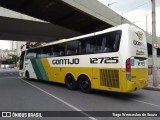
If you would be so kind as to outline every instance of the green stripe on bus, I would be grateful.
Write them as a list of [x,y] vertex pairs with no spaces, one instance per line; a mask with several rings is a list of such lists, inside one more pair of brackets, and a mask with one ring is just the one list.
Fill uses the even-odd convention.
[[44,68],[41,60],[39,59],[37,59],[36,62],[41,75],[42,79],[44,80],[48,80],[48,77]]
[[37,64],[35,59],[31,59],[31,61],[34,71],[36,75],[37,79],[42,79],[42,77],[40,73],[40,71]]

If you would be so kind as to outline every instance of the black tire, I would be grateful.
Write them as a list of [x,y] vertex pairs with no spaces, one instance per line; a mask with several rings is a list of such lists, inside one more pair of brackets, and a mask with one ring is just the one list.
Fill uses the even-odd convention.
[[79,78],[79,82],[78,82],[80,90],[85,93],[92,93],[91,84],[90,79],[86,76],[82,76]]
[[25,76],[27,79],[28,81],[30,78],[30,76],[28,71],[26,71]]
[[67,89],[72,90],[74,90],[78,88],[77,82],[75,80],[73,76],[74,75],[67,75],[65,79],[65,84],[67,88]]

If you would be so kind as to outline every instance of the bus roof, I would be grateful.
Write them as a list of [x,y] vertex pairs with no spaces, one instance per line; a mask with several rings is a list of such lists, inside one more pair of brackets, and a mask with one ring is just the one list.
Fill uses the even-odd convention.
[[117,30],[121,30],[125,28],[126,27],[128,28],[134,25],[127,24],[124,24],[120,25],[113,27],[100,31],[96,32],[83,35],[71,38],[66,39],[62,39],[52,42],[45,44],[45,45],[32,48],[31,48],[27,50],[39,48],[52,45],[65,42],[79,39],[90,37],[96,35],[102,34],[107,32],[111,32]]

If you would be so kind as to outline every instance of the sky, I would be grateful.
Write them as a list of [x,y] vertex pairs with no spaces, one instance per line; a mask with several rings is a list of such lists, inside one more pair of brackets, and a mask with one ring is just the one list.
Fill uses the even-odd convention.
[[[145,30],[146,30],[146,17],[147,15],[147,20],[148,32],[151,33],[152,31],[152,26],[151,28],[152,23],[151,8],[151,0],[97,0],[101,2],[111,9],[130,21]],[[156,0],[156,26],[157,36],[159,36],[160,38],[160,29],[157,27],[160,26],[160,0]],[[10,42],[8,41],[4,41],[0,40],[0,48],[1,50],[10,49]]]
[[3,50],[7,49],[10,50],[10,41],[8,41],[0,40],[0,49]]
[[[151,0],[97,0],[99,1],[106,5],[106,6],[119,14],[130,21],[138,26],[143,29],[146,30],[146,26],[148,26],[148,32],[151,33],[152,33],[152,15],[151,10],[152,12],[152,7]],[[157,31],[156,35],[160,37],[160,29],[157,27],[160,26],[160,0],[156,0],[156,33]],[[146,15],[147,17],[147,25],[146,22]]]

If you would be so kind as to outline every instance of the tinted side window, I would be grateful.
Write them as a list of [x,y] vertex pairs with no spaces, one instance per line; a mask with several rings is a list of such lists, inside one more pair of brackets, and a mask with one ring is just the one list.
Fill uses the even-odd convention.
[[42,50],[41,56],[42,58],[45,57],[50,57],[52,54],[52,46],[45,46],[47,47],[43,47]]
[[39,58],[41,58],[41,56],[42,48],[37,48],[39,49],[32,49],[27,51],[25,59]]
[[96,43],[94,39],[94,37],[88,37],[88,38],[80,40],[80,54],[91,54],[95,53],[96,47]]
[[42,48],[37,48],[39,49],[34,49],[34,51],[36,54],[36,58],[41,58],[42,56]]
[[103,34],[97,35],[93,37],[89,37],[78,41],[81,41],[79,42],[80,46],[79,50],[80,54],[87,54],[102,53],[113,52],[117,52],[119,49],[121,35],[121,31],[119,30],[117,31],[115,31]]
[[107,33],[100,35],[95,36],[97,45],[96,52],[97,53],[116,52],[119,50],[120,39],[121,35],[121,31],[116,31],[108,33]]
[[115,42],[115,47],[114,48],[116,52],[119,51],[120,42],[122,31],[118,30],[120,31],[116,31]]
[[34,49],[32,50],[28,50],[26,54],[26,57],[24,58],[29,59],[36,58],[36,54],[37,54],[35,50]]
[[77,41],[71,41],[66,43],[67,47],[66,54],[67,56],[72,55],[78,55],[79,51],[79,41],[75,40]]
[[65,50],[66,48],[64,43],[60,44],[58,44],[53,46],[53,52],[52,56],[54,57],[63,56],[65,55]]

